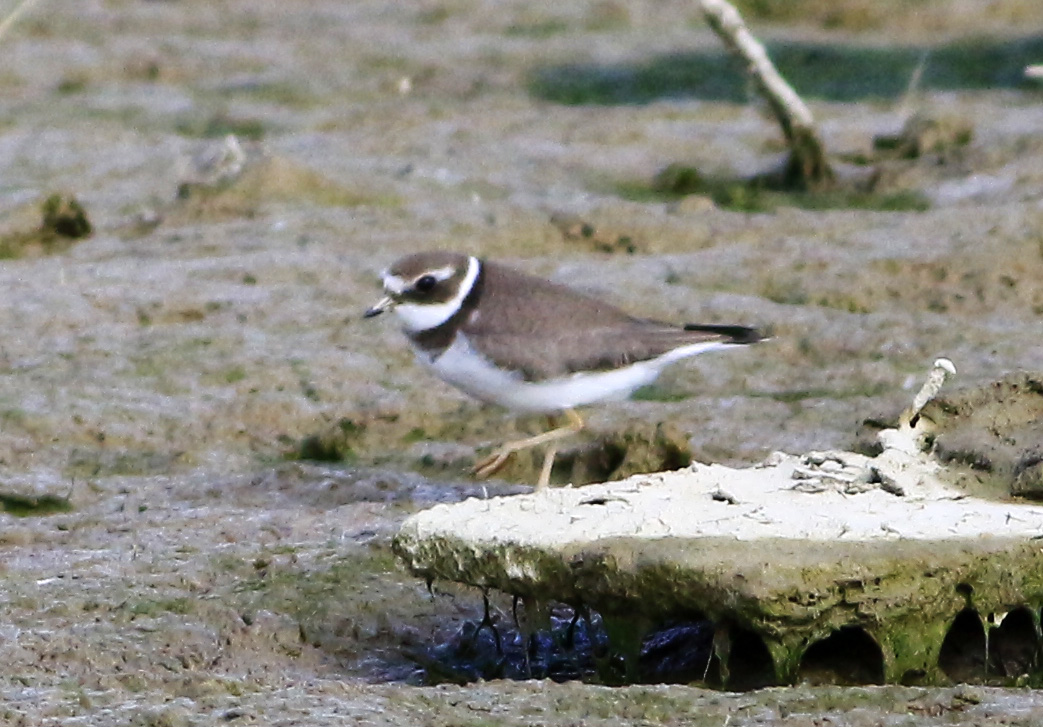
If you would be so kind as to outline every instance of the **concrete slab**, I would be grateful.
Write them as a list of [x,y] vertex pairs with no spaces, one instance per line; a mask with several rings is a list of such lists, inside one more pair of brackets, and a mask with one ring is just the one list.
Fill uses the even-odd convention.
[[[598,610],[626,653],[635,651],[647,626],[682,617],[709,618],[716,626],[715,650],[726,682],[735,639],[762,641],[773,682],[789,683],[807,674],[816,655],[839,649],[869,681],[943,683],[958,670],[946,667],[945,638],[977,640],[974,623],[998,645],[1005,613],[1017,612],[1023,627],[1017,638],[1028,650],[1021,659],[1001,664],[996,649],[977,656],[986,672],[1014,678],[1036,667],[1039,654],[1039,615],[1043,597],[1043,505],[975,498],[945,479],[948,472],[924,449],[932,434],[932,421],[915,415],[927,401],[920,397],[899,428],[880,433],[882,453],[872,458],[849,452],[825,452],[796,456],[779,453],[749,470],[698,464],[679,471],[632,477],[623,481],[437,506],[407,519],[394,544],[396,552],[411,571],[429,580],[443,579],[514,594],[534,603],[561,602]],[[958,623],[973,630],[954,637],[952,629]]]

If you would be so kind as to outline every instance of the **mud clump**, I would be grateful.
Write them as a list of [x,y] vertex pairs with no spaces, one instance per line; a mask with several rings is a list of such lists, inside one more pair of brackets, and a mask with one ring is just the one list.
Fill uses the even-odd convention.
[[622,253],[630,255],[643,251],[644,245],[635,239],[631,233],[600,227],[589,221],[574,215],[559,213],[551,215],[550,223],[559,230],[564,241],[572,247],[579,249],[585,248],[595,252],[611,254]]
[[55,193],[47,197],[39,207],[40,223],[35,227],[15,229],[5,233],[0,232],[0,259],[5,259],[54,254],[67,250],[74,242],[90,236],[94,230],[84,207],[74,196]]
[[55,194],[47,198],[41,207],[43,219],[40,231],[42,235],[48,235],[59,238],[78,239],[89,236],[92,232],[92,226],[83,207],[75,197]]
[[66,513],[72,511],[72,506],[68,498],[45,494],[37,496],[33,496],[10,492],[0,492],[0,512],[5,512],[19,517],[44,516],[59,513]]
[[348,207],[393,204],[392,198],[368,191],[357,190],[343,185],[301,164],[277,156],[260,156],[238,165],[233,164],[231,170],[217,175],[213,181],[185,181],[179,186],[177,199],[181,203],[170,212],[175,221],[197,220],[212,221],[232,218],[257,216],[268,204],[277,203]]
[[568,480],[576,485],[625,479],[633,475],[680,469],[692,463],[692,455],[687,435],[670,423],[646,423],[634,422],[624,429],[599,435],[594,442],[562,457],[559,466],[570,473]]
[[929,441],[932,452],[947,465],[954,484],[971,492],[992,497],[1018,496],[1043,500],[1043,372],[1012,374],[992,383],[939,397],[925,406],[920,416],[934,428]]
[[915,114],[909,118],[899,133],[891,135],[877,135],[873,141],[874,148],[880,158],[916,159],[927,154],[947,155],[954,151],[967,146],[973,138],[973,125],[967,120],[956,117],[933,117],[920,114]]
[[[521,417],[505,422],[499,413],[464,408],[456,413],[409,414],[390,412],[369,412],[342,418],[295,442],[286,454],[289,458],[323,462],[347,462],[361,464],[384,464],[394,461],[423,473],[437,473],[468,477],[471,467],[480,454],[507,441],[531,436],[544,428],[544,417]],[[578,485],[622,479],[633,475],[678,469],[691,464],[692,455],[687,434],[673,424],[633,421],[619,428],[568,441],[556,459],[552,482]],[[496,476],[511,482],[534,484],[538,476],[544,453],[542,448],[517,452]],[[489,437],[489,432],[495,432],[495,441]]]

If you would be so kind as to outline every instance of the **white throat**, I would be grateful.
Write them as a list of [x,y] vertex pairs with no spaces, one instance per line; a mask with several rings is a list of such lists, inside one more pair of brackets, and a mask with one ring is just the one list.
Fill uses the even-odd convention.
[[449,300],[443,303],[423,304],[404,302],[396,304],[393,310],[399,317],[405,330],[409,333],[415,333],[436,328],[446,322],[459,310],[467,296],[471,291],[479,274],[480,262],[475,256],[469,256],[467,273],[462,281],[456,294]]

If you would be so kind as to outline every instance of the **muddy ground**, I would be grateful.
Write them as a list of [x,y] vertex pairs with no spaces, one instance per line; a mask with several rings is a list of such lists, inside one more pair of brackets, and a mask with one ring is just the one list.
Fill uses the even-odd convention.
[[[737,192],[727,181],[774,167],[781,151],[778,131],[750,98],[690,2],[228,2],[115,0],[41,1],[0,39],[0,321],[0,642],[0,723],[32,725],[358,724],[822,724],[1033,724],[1038,694],[1010,689],[784,689],[729,696],[687,687],[608,687],[505,682],[435,688],[415,656],[481,616],[480,595],[437,583],[433,595],[396,565],[387,544],[403,516],[423,506],[484,493],[465,473],[477,450],[540,424],[477,405],[420,372],[392,323],[359,317],[378,294],[376,275],[395,256],[421,248],[448,247],[499,258],[605,297],[641,315],[672,320],[757,324],[773,331],[773,342],[679,366],[633,403],[591,410],[589,431],[556,479],[617,475],[678,456],[735,464],[756,462],[772,451],[853,446],[864,418],[888,418],[906,404],[935,356],[951,357],[967,386],[1019,369],[1043,370],[1043,93],[1020,80],[1024,63],[1043,61],[1042,24],[1034,2],[800,3],[808,18],[765,2],[755,23],[810,101],[829,151],[855,167],[874,159],[873,136],[896,133],[913,113],[973,131],[877,168],[878,195],[843,203]],[[79,240],[38,232],[44,201],[54,193],[80,201],[93,231]],[[218,147],[232,133],[245,148],[245,171],[223,180],[191,161]],[[717,185],[692,196],[655,189],[657,174],[675,163],[693,166]],[[504,477],[523,482],[532,466],[524,460]],[[521,486],[497,480],[485,492],[509,492]],[[301,450],[338,462],[297,461]],[[493,598],[496,616],[506,620],[509,604]],[[923,60],[919,86],[905,92]]]

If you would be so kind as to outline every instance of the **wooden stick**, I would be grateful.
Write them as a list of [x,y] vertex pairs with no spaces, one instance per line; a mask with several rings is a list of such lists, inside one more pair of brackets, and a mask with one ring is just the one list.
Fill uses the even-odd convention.
[[700,0],[703,14],[711,28],[717,33],[731,53],[743,63],[759,93],[764,97],[781,127],[790,147],[790,158],[784,181],[795,186],[818,187],[827,185],[833,180],[833,174],[826,160],[825,153],[814,126],[814,120],[810,111],[799,96],[778,72],[769,58],[763,45],[752,34],[734,6],[724,0]]

